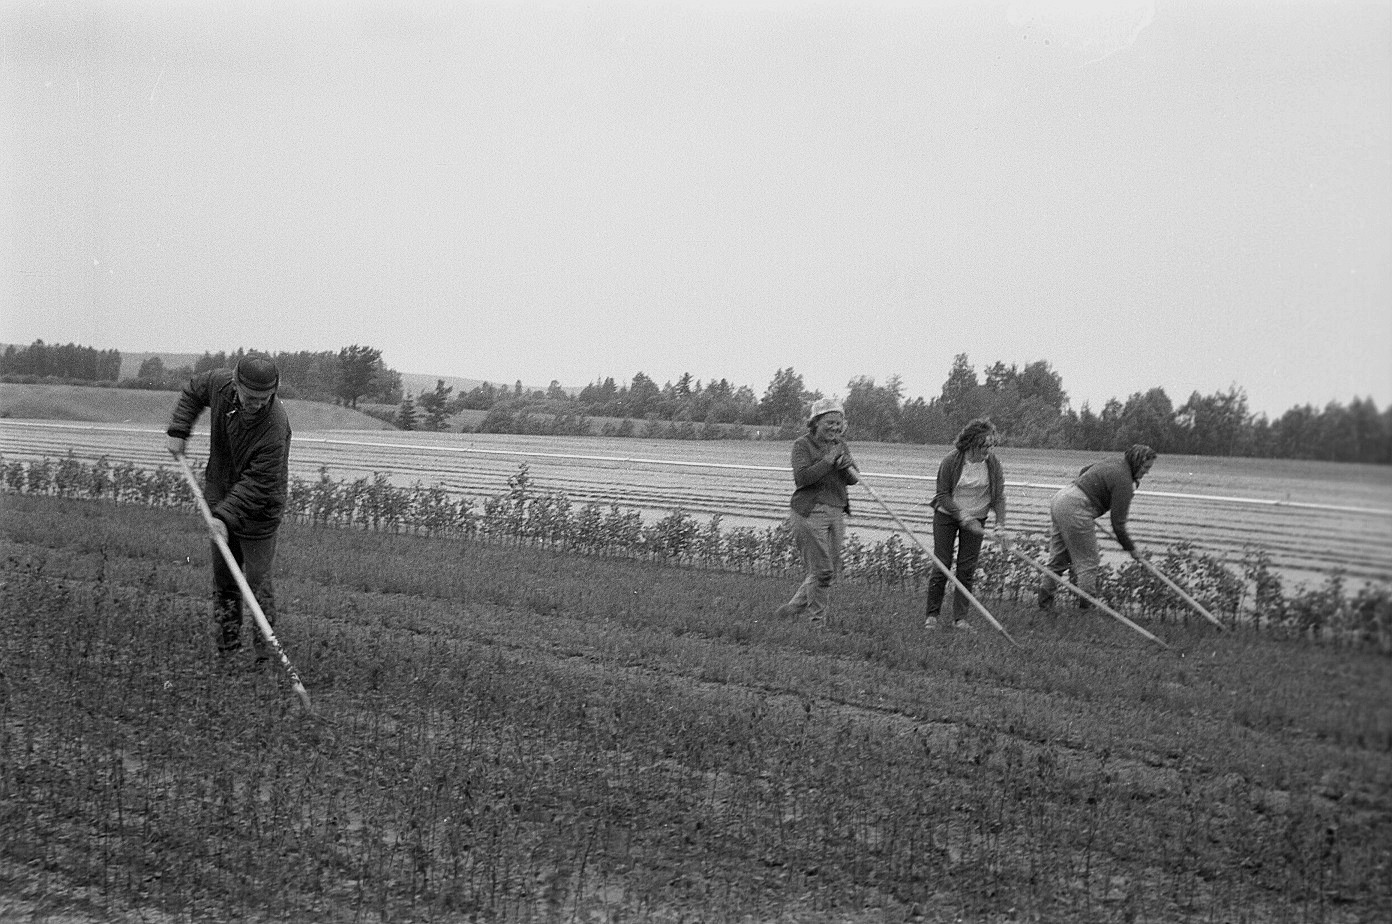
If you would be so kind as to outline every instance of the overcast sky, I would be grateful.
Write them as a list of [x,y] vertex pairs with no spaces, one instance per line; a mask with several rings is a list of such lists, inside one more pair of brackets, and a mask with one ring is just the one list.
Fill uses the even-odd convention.
[[378,348],[397,371],[577,387],[604,377],[725,378],[761,393],[778,369],[793,366],[810,388],[844,395],[850,378],[902,376],[905,397],[936,396],[958,352],[976,366],[1049,361],[1077,409],[1159,386],[1175,401],[1241,386],[1255,412],[1371,396],[1382,409],[1392,402],[1392,13],[1386,0],[1052,3],[702,2],[124,2],[1,2],[3,82],[0,343],[69,342],[126,352]]

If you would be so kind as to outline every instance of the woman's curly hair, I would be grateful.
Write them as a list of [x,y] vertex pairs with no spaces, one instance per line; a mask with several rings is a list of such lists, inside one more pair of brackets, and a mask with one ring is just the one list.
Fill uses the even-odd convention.
[[972,450],[981,448],[994,441],[998,436],[997,428],[989,418],[976,418],[967,423],[958,434],[954,441],[954,447],[960,452],[964,454]]

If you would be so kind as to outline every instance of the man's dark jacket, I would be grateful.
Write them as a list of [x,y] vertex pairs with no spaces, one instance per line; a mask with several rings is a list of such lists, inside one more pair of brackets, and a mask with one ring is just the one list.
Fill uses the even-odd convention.
[[166,435],[187,439],[203,409],[208,408],[210,421],[210,453],[206,472],[205,497],[214,515],[226,524],[230,533],[246,539],[266,539],[277,531],[286,502],[288,487],[288,464],[291,430],[280,399],[276,396],[255,418],[248,418],[239,402],[230,369],[218,369],[193,376],[183,389],[172,416]]

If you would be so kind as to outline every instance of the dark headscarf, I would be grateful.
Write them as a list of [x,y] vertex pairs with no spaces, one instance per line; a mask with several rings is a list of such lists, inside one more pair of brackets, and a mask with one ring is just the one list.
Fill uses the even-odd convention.
[[1125,451],[1124,456],[1129,466],[1133,482],[1138,482],[1138,472],[1145,463],[1154,459],[1158,456],[1157,451],[1147,445],[1138,443],[1131,446]]

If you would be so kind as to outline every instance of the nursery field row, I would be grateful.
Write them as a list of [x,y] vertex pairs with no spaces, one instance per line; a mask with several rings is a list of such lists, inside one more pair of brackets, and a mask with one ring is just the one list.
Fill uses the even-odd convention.
[[1008,646],[995,632],[921,631],[917,598],[907,587],[845,583],[825,629],[769,615],[797,580],[467,541],[287,524],[278,571],[279,635],[313,696],[314,712],[302,711],[282,672],[218,658],[207,634],[208,542],[188,510],[14,495],[0,524],[0,672],[6,679],[0,749],[0,919],[99,922],[675,921],[924,922],[1266,921],[1347,924],[1392,919],[1391,678],[1385,654],[1174,621],[1162,627],[1171,649],[1157,649],[1100,615],[1043,616],[1026,601],[993,600],[994,611],[1023,647]]
[[[786,443],[714,442],[433,433],[336,431],[295,434],[291,472],[302,479],[316,480],[322,467],[335,481],[384,474],[395,485],[440,485],[455,496],[481,499],[502,493],[522,462],[537,490],[564,493],[573,504],[616,504],[658,517],[678,507],[703,520],[719,514],[727,525],[768,525],[783,519],[791,486]],[[1133,506],[1130,530],[1151,549],[1183,542],[1237,565],[1247,549],[1265,550],[1278,570],[1296,582],[1317,582],[1340,568],[1354,581],[1392,580],[1392,473],[1378,467],[1201,457],[1162,457]],[[162,434],[146,427],[0,421],[0,452],[12,459],[73,456],[91,462],[102,456],[150,469],[169,464]],[[889,507],[927,543],[931,530],[932,479],[945,448],[863,443],[853,448],[866,479]],[[1097,454],[1006,448],[998,450],[1007,474],[1010,528],[1039,536],[1048,533],[1048,498]],[[873,540],[898,529],[890,516],[864,490],[852,489],[853,531]],[[195,457],[206,454],[206,433],[196,433],[189,449]]]

